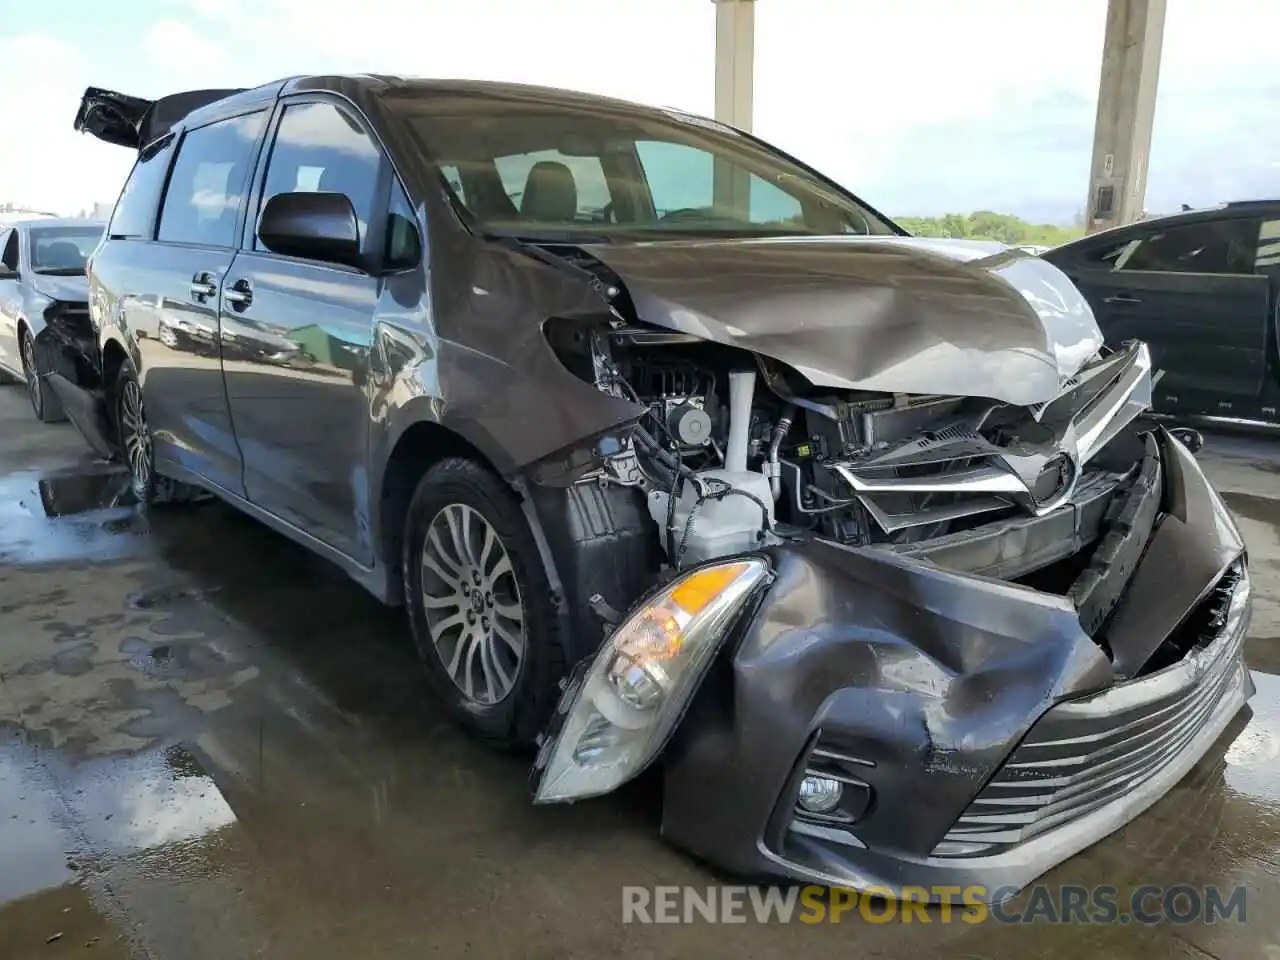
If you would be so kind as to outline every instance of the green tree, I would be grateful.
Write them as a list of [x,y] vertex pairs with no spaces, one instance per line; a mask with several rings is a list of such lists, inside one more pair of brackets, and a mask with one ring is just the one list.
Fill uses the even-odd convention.
[[939,217],[917,217],[907,216],[895,218],[910,234],[925,237],[992,240],[1009,245],[1032,245],[1055,246],[1084,235],[1083,223],[1066,226],[1051,224],[1032,224],[1012,215],[985,210],[968,213],[949,213]]

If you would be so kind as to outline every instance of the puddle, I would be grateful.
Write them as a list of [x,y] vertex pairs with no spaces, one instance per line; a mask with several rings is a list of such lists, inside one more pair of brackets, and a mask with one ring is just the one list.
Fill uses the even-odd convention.
[[130,492],[127,472],[107,464],[97,464],[75,471],[52,473],[21,472],[0,476],[0,563],[43,563],[74,559],[97,560],[117,557],[130,551],[136,536],[150,532],[149,522]]
[[129,488],[128,474],[123,469],[100,463],[86,470],[48,474],[23,471],[0,476],[0,516],[16,519],[25,517],[30,519],[71,517],[99,511],[133,507],[137,503]]
[[196,756],[178,744],[162,750],[104,763],[90,763],[78,768],[73,790],[67,800],[90,847],[96,851],[123,854],[199,839],[235,822],[238,818]]
[[128,475],[123,469],[106,473],[46,477],[38,480],[38,491],[45,516],[55,518],[87,513],[93,511],[135,506],[138,502],[131,492]]
[[[1274,807],[1280,804],[1280,677],[1254,670],[1252,674],[1256,688],[1256,694],[1250,702],[1252,713],[1248,726],[1232,744],[1226,754],[1227,764],[1226,779],[1229,786],[1237,792]],[[1276,841],[1272,837],[1272,848],[1268,853],[1275,853]]]
[[130,595],[126,600],[126,605],[132,610],[152,610],[168,608],[185,601],[196,602],[204,600],[209,593],[217,591],[186,586],[175,585]]
[[43,780],[31,752],[22,746],[6,745],[0,752],[0,849],[3,853],[4,869],[0,870],[0,902],[10,901],[73,881],[78,877],[68,866],[69,854],[74,848],[74,838],[64,827],[59,819],[60,806],[57,796]]

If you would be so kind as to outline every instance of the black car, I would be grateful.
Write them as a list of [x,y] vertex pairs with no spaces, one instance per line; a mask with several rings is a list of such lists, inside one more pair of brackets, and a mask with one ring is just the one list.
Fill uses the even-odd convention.
[[313,77],[155,102],[89,89],[76,125],[139,154],[89,273],[100,370],[85,383],[50,377],[85,436],[103,453],[120,453],[144,502],[207,490],[336,563],[385,602],[404,605],[433,688],[465,726],[488,739],[538,747],[533,776],[539,803],[606,794],[660,759],[665,786],[664,833],[726,868],[860,887],[927,885],[933,898],[1000,897],[1145,810],[1206,752],[1253,690],[1240,653],[1249,615],[1249,580],[1239,531],[1187,448],[1137,419],[1150,403],[1150,357],[1141,342],[1106,348],[1086,302],[1057,268],[1020,250],[913,238],[838,185],[759,140],[712,121],[587,95],[513,85],[368,77]]
[[55,370],[79,379],[92,378],[93,370],[87,358],[96,353],[95,337],[90,326],[85,269],[87,257],[101,239],[104,224],[90,220],[46,218],[19,222],[0,228],[0,376],[9,375],[26,383],[34,412],[41,421],[54,422],[65,419],[59,400],[47,385],[46,376]]
[[1210,416],[1280,422],[1280,371],[1276,312],[1280,299],[1280,201],[1249,201],[1144,220],[1091,235],[1045,252],[1042,256],[1071,276],[1089,302],[1108,343],[1137,338],[1149,343],[1157,373],[1154,401],[1155,412],[1175,416]]

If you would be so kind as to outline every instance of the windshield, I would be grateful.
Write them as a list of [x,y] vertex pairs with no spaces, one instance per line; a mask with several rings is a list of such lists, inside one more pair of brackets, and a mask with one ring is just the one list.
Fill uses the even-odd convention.
[[504,96],[449,93],[389,96],[387,105],[408,124],[422,149],[437,163],[452,193],[487,233],[532,237],[583,234],[598,236],[752,236],[856,234],[894,235],[901,231],[838,187],[769,148],[713,122],[667,112],[620,108],[610,105],[588,107]]
[[83,273],[88,258],[96,247],[102,235],[103,226],[87,226],[35,228],[30,229],[30,256],[32,271],[43,274],[64,274],[71,275]]

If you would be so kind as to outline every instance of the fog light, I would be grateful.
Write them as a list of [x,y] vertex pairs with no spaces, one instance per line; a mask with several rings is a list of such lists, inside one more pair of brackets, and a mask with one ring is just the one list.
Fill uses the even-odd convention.
[[800,783],[798,805],[807,812],[818,814],[829,813],[839,804],[842,794],[842,784],[838,781],[823,777],[805,776]]

